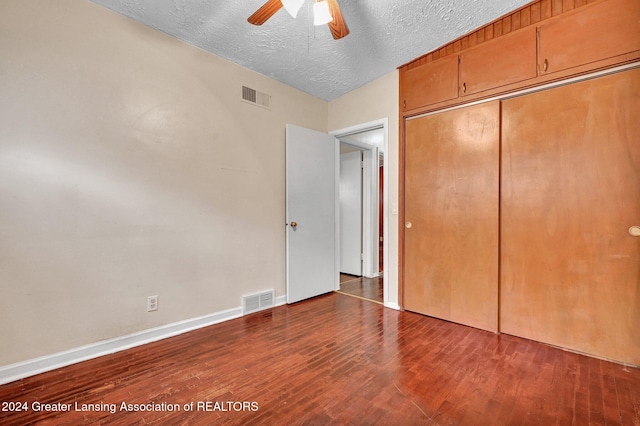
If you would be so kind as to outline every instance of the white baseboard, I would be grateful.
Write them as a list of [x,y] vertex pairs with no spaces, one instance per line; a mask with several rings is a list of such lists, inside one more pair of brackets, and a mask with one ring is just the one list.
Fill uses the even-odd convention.
[[[182,321],[91,344],[69,350],[0,367],[0,385],[45,372],[73,364],[135,347],[174,336],[211,325],[237,318],[242,316],[242,308],[238,307],[200,317]],[[286,296],[280,296],[275,298],[275,306],[280,306],[286,304]]]
[[397,310],[401,310],[400,306],[396,303],[391,302],[387,302],[383,304],[385,305],[384,306],[391,309]]

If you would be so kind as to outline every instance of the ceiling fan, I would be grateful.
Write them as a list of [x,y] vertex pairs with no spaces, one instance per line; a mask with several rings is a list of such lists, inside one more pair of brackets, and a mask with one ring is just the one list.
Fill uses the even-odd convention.
[[[349,34],[349,30],[345,22],[339,7],[337,0],[314,0],[314,25],[318,25],[327,24],[334,39],[338,40]],[[287,11],[295,18],[297,13],[301,7],[304,0],[269,0],[248,18],[248,22],[255,25],[261,25],[265,22],[279,10],[284,6]]]

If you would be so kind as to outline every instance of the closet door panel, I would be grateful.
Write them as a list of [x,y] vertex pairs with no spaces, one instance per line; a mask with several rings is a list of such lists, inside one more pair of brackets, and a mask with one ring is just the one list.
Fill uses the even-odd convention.
[[640,223],[640,70],[637,69],[506,100],[502,106],[501,272],[500,329],[504,332],[640,366],[640,237],[631,236],[629,228]]
[[497,331],[498,273],[499,142],[499,102],[495,101],[406,121],[405,154],[405,212],[404,283],[404,307],[408,310],[491,331]]

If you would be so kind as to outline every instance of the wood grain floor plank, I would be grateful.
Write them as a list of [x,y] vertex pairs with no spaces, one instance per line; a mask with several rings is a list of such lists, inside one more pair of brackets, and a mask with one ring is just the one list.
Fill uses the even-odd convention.
[[[583,356],[512,336],[495,334],[407,312],[394,311],[360,299],[334,293],[300,303],[269,310],[0,386],[0,401],[14,401],[83,404],[118,404],[116,412],[33,412],[0,412],[0,425],[96,425],[100,424],[247,425],[298,424],[409,425],[605,424],[640,425],[640,370]],[[133,412],[120,410],[119,404],[196,404],[256,401],[258,410],[214,410]]]

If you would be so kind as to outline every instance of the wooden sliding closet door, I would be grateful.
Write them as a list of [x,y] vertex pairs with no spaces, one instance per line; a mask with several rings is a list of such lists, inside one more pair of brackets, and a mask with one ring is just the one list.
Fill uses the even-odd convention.
[[503,101],[503,153],[501,241],[501,331],[619,361],[640,365],[640,237],[632,236],[629,227],[640,224],[640,70],[636,69]]
[[500,104],[496,101],[427,116],[406,121],[405,144],[405,218],[404,277],[404,309],[491,331],[497,331],[498,306],[498,240]]

